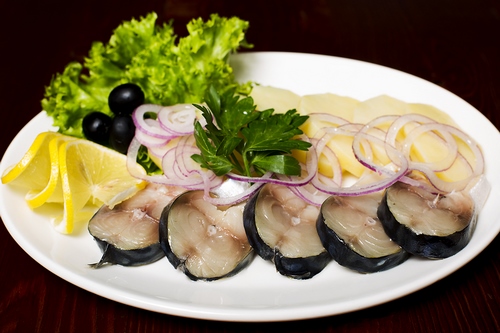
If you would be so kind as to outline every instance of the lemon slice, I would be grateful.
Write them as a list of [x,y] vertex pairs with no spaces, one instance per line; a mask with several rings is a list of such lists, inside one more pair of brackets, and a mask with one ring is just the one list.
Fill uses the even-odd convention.
[[[83,210],[86,205],[98,206],[105,204],[111,207],[133,196],[136,192],[145,187],[146,182],[132,176],[126,166],[126,156],[108,148],[86,140],[72,140],[63,142],[59,147],[59,164],[64,203],[64,213],[62,217],[53,221],[57,230],[63,233],[71,233],[75,227],[75,222],[79,213]],[[146,172],[138,165],[139,172]]]
[[28,150],[17,164],[13,165],[4,172],[1,179],[3,184],[12,183],[25,188],[36,189],[43,189],[47,184],[51,166],[50,155],[48,149],[48,143],[55,137],[60,136],[60,134],[53,132],[43,132],[37,136]]
[[29,190],[25,197],[30,208],[35,208],[40,206],[47,202],[62,202],[62,193],[60,183],[58,183],[59,176],[58,157],[58,146],[62,141],[71,139],[71,138],[55,132],[44,132],[39,134],[21,160],[6,171],[2,177],[2,183],[9,183]]
[[60,179],[58,151],[60,144],[69,140],[74,140],[74,138],[61,135],[51,139],[48,145],[48,152],[50,159],[50,173],[48,181],[44,189],[40,191],[33,191],[31,188],[26,195],[25,199],[30,208],[37,208],[48,202],[55,203],[62,203],[63,201],[62,188]]

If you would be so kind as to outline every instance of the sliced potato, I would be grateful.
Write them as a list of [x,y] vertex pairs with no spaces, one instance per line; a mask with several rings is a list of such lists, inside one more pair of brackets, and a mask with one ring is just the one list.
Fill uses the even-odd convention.
[[425,104],[417,103],[408,103],[408,112],[413,113],[420,114],[428,117],[438,122],[446,124],[453,126],[458,127],[454,120],[446,113],[433,106]]
[[293,92],[289,90],[274,87],[270,86],[254,86],[250,95],[254,100],[255,106],[256,104],[258,110],[274,109],[278,113],[284,113],[289,110],[298,108],[301,97]]
[[376,97],[360,102],[354,111],[353,122],[358,123],[365,124],[378,117],[386,115],[402,115],[410,112],[409,111],[408,104],[395,98],[385,95],[381,95]]
[[[419,103],[407,103],[387,95],[380,95],[364,101],[360,101],[351,97],[337,95],[332,93],[314,94],[300,96],[289,90],[268,86],[255,86],[251,95],[260,111],[272,107],[277,112],[284,112],[291,109],[297,109],[301,114],[310,115],[317,113],[330,114],[343,119],[351,123],[365,124],[381,116],[393,115],[398,116],[412,113],[426,116],[438,122],[457,127],[457,125],[448,114],[431,105]],[[448,149],[444,143],[438,136],[424,133],[413,139],[409,156],[415,161],[429,163],[439,162],[447,154]],[[365,169],[354,156],[352,149],[353,136],[336,135],[328,142],[327,147],[333,151],[338,159],[344,172],[351,174],[357,177],[361,176]],[[468,173],[469,167],[466,161],[473,164],[474,156],[465,143],[457,141],[460,153],[464,156],[466,160],[457,160],[450,169],[445,172],[438,173],[438,176],[446,180],[462,179]],[[334,127],[341,124],[327,122],[311,116],[300,128],[310,139],[324,134],[323,127]],[[385,164],[390,162],[383,146],[372,143],[371,147],[376,163]],[[323,154],[319,159],[318,171],[327,176],[332,177],[333,173],[330,161]],[[408,123],[398,135],[397,139],[401,142],[417,124]],[[300,161],[305,162],[306,152],[298,151],[293,154]],[[376,126],[386,132],[391,122],[390,119],[387,123],[379,124]]]
[[359,103],[359,101],[353,98],[329,93],[320,94],[306,95],[301,98],[298,110],[301,114],[322,113],[326,113],[331,114],[352,122],[355,109]]

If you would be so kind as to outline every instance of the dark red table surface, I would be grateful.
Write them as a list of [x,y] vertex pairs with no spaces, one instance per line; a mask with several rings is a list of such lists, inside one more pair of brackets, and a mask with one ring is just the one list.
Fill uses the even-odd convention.
[[[244,1],[158,0],[124,1],[113,0],[75,1],[52,0],[31,2],[1,0],[0,5],[0,89],[1,135],[0,152],[4,152],[11,140],[24,124],[39,112],[43,91],[54,73],[60,72],[70,60],[82,60],[94,40],[107,41],[113,29],[123,21],[157,11],[161,22],[173,19],[177,34],[183,36],[187,22],[195,17],[207,18],[210,13],[218,13],[223,16],[237,16],[250,22],[247,39],[255,45],[253,51],[285,51],[314,53],[351,58],[387,66],[410,73],[437,84],[461,97],[483,113],[496,127],[500,129],[500,2],[493,0],[430,0],[408,1],[339,0],[289,1],[262,0]],[[79,288],[51,273],[28,256],[17,244],[1,223],[0,228],[0,332],[265,332],[269,331],[306,332],[500,332],[500,240],[498,236],[481,254],[454,273],[429,287],[391,302],[368,309],[331,317],[283,323],[231,323],[189,319],[146,311],[111,301]]]

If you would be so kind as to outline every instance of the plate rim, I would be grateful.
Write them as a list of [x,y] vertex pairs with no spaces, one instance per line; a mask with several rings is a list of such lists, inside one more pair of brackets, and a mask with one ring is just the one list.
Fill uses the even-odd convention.
[[[278,309],[274,308],[263,311],[259,309],[220,309],[214,310],[204,305],[176,306],[171,305],[167,309],[154,302],[152,304],[148,296],[140,295],[122,295],[118,292],[115,296],[106,288],[117,289],[114,285],[105,287],[93,280],[89,280],[64,267],[52,266],[37,250],[34,246],[24,241],[24,236],[15,226],[15,222],[10,220],[10,214],[2,199],[0,203],[0,214],[6,228],[19,246],[36,261],[52,273],[69,282],[83,289],[111,300],[132,306],[156,312],[191,318],[227,321],[259,322],[309,319],[341,314],[376,306],[405,296],[430,285],[444,278],[464,266],[481,252],[493,241],[500,231],[499,223],[485,243],[476,245],[473,250],[468,252],[462,261],[452,266],[446,274],[438,274],[429,277],[425,282],[389,295],[377,300],[373,300],[364,304],[359,304],[355,300],[345,303],[345,308],[332,310],[336,306],[321,304],[309,306],[301,315],[290,317],[289,308]],[[388,67],[359,60],[326,55],[322,55],[307,53],[281,52],[245,52],[234,55],[236,60],[241,60],[246,58],[287,57],[307,57],[341,61],[369,67],[376,67],[382,70],[386,70],[409,76],[439,89],[444,93],[450,94],[476,111],[477,116],[481,115],[493,128],[499,136],[500,134],[495,127],[486,117],[467,102],[458,96],[433,83],[407,73]],[[0,163],[0,170],[4,170],[4,158],[10,154],[13,148],[26,134],[29,128],[46,116],[43,111],[29,121],[19,132],[9,145],[4,154]]]

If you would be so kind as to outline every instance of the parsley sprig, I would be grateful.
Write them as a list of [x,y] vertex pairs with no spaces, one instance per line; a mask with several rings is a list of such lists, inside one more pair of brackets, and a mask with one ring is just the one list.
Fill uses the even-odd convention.
[[308,150],[310,143],[294,138],[304,132],[298,128],[307,120],[308,116],[299,115],[295,109],[282,113],[274,113],[273,109],[257,111],[252,97],[241,97],[235,94],[235,89],[230,89],[220,95],[214,87],[210,87],[205,98],[206,106],[200,105],[194,105],[201,111],[206,123],[205,128],[196,120],[194,136],[201,153],[192,155],[193,159],[203,167],[212,170],[216,175],[221,176],[233,172],[248,176],[261,176],[268,171],[286,175],[300,175],[301,168],[298,162],[291,154],[292,150]]

